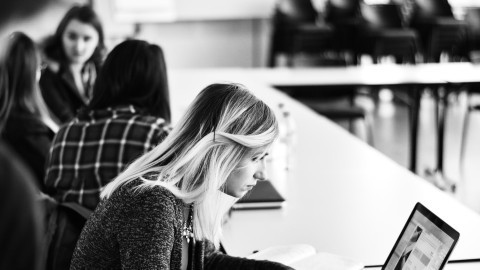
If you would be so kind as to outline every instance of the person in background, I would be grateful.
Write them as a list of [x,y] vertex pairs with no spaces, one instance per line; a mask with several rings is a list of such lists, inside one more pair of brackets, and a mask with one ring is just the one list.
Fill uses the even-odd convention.
[[46,162],[48,158],[50,145],[54,135],[58,128],[55,122],[51,119],[47,108],[42,98],[38,85],[40,74],[40,54],[33,40],[23,33],[19,32],[15,32],[9,36],[4,61],[7,83],[2,86],[1,90],[9,97],[5,99],[4,113],[2,115],[3,131],[1,135],[4,140],[18,155],[25,163],[35,175],[36,180],[35,184],[43,191],[43,180],[45,176],[45,170]]
[[[43,239],[44,229],[43,216],[44,210],[37,200],[38,190],[35,182],[35,178],[30,170],[15,152],[0,138],[0,189],[3,193],[0,199],[0,242],[2,246],[2,251],[0,254],[0,269],[43,270],[44,253],[43,250]],[[7,87],[7,74],[3,60],[0,66],[0,134],[2,131],[7,112],[9,109],[10,92],[4,91]]]
[[43,240],[44,231],[43,214],[44,210],[37,199],[37,195],[38,191],[33,183],[34,177],[30,170],[9,146],[0,140],[0,189],[3,193],[0,197],[0,242],[2,246],[2,251],[0,254],[0,269],[13,269],[36,270],[44,269],[43,264],[44,253]]
[[65,15],[58,26],[54,35],[46,39],[43,45],[44,59],[47,66],[42,73],[40,84],[43,96],[49,108],[57,119],[58,122],[63,124],[73,119],[76,114],[78,109],[87,105],[92,96],[93,85],[102,62],[105,51],[104,36],[102,25],[99,18],[92,8],[88,6],[74,6]]
[[217,250],[220,243],[222,220],[225,213],[237,199],[243,196],[265,177],[265,157],[269,148],[278,136],[278,125],[272,110],[243,86],[236,84],[213,84],[202,90],[188,110],[166,139],[156,147],[133,162],[113,181],[107,185],[101,194],[102,200],[85,225],[77,243],[70,269],[220,269],[292,269],[279,263],[267,261],[258,261],[226,255]]
[[121,172],[125,167],[129,163],[158,144],[170,132],[170,109],[166,66],[163,52],[159,46],[140,40],[127,40],[116,46],[107,57],[95,84],[92,100],[88,106],[80,111],[77,117],[62,127],[56,135],[52,144],[45,182],[48,193],[60,202],[74,202],[93,210],[98,204],[102,188]]
[[[2,193],[0,200],[0,241],[2,248],[0,255],[0,269],[35,270],[43,270],[45,253],[44,240],[44,209],[38,201],[38,191],[35,185],[35,178],[28,167],[0,137],[0,189]],[[32,16],[48,17],[51,11],[48,7],[58,4],[58,0],[1,0],[0,5],[0,89],[7,89],[8,83],[5,61],[6,53],[8,47],[8,40],[4,37],[11,33],[19,25],[27,21]],[[10,111],[10,92],[0,90],[0,134]]]

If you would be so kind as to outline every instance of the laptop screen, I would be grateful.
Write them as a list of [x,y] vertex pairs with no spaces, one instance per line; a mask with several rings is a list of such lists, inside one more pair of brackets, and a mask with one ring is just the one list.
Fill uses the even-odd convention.
[[384,265],[381,269],[388,270],[405,270],[416,269],[439,270],[443,268],[447,261],[459,237],[459,233],[435,215],[425,207],[419,203],[417,203]]

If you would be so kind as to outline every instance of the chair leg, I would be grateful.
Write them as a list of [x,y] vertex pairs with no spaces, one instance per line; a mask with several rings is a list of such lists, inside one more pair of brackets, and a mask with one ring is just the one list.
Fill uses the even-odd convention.
[[[372,122],[373,122],[371,118],[367,115],[366,114],[363,118],[357,119],[350,119],[348,120],[349,126],[349,132],[366,141],[369,145],[373,147],[374,145],[374,135]],[[355,125],[359,120],[363,122],[364,132],[364,134],[360,133],[358,129],[358,125]],[[354,127],[356,126],[357,128]]]
[[374,139],[373,118],[368,115],[366,115],[364,120],[366,127],[367,137],[367,141],[370,146],[374,147]]
[[356,133],[355,128],[355,119],[348,119],[347,123],[348,122],[347,126],[348,124],[348,130],[351,134],[355,134]]
[[465,157],[466,149],[466,145],[468,137],[468,131],[470,123],[470,115],[472,111],[468,107],[466,113],[462,131],[462,135],[460,145],[459,169],[461,178],[460,180],[463,181],[464,177]]

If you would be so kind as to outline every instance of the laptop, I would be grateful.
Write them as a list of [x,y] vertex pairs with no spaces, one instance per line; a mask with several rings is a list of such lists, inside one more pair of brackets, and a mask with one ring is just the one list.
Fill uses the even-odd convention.
[[433,213],[420,203],[417,203],[414,208],[396,242],[385,263],[381,269],[384,270],[414,270],[418,269],[439,270],[443,269],[459,238],[459,233],[449,225]]

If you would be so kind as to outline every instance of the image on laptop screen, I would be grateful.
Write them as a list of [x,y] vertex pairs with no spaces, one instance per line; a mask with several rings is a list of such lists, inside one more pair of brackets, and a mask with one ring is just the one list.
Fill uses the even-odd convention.
[[421,269],[434,270],[439,270],[443,268],[447,261],[459,237],[459,233],[419,203],[417,203],[384,265],[381,269],[388,270],[417,270]]

